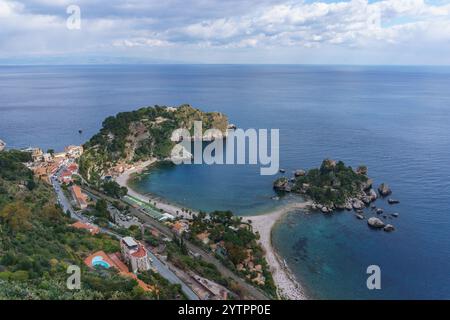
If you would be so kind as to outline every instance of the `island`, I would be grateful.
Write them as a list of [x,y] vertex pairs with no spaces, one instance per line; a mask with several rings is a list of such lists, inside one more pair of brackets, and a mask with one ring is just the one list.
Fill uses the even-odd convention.
[[[363,210],[367,207],[371,206],[371,210],[385,219],[394,217],[398,217],[398,213],[394,213],[388,216],[384,215],[384,209],[378,208],[374,203],[379,197],[384,198],[392,194],[391,188],[385,183],[381,183],[378,188],[378,194],[373,187],[373,179],[368,177],[368,167],[363,165],[359,166],[355,170],[350,166],[346,166],[344,162],[330,159],[325,159],[319,168],[315,168],[307,171],[302,169],[294,171],[294,177],[290,178],[284,176],[275,180],[272,187],[280,194],[291,192],[297,193],[311,200],[311,209],[320,211],[325,214],[331,214],[333,211],[352,210],[356,211],[356,217],[361,220],[365,219]],[[388,232],[395,230],[392,224],[386,223],[377,217],[372,217],[368,219],[368,226],[375,228],[382,228]],[[389,197],[388,202],[391,206],[400,202]]]

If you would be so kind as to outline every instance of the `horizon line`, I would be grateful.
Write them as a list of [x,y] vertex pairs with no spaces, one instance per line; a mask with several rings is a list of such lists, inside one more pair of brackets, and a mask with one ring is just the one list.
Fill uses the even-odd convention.
[[241,66],[245,65],[250,66],[332,66],[355,67],[361,66],[362,67],[450,67],[450,64],[371,64],[357,63],[353,64],[331,63],[193,63],[185,62],[179,63],[175,62],[159,63],[135,63],[137,62],[110,63],[104,62],[106,63],[5,63],[0,63],[0,67],[17,67],[48,66],[52,67],[61,66],[122,66],[126,65],[133,66],[169,66],[174,65],[206,66]]

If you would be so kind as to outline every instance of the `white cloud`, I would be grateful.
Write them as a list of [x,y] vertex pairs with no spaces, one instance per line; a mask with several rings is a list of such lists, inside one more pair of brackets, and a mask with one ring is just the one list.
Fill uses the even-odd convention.
[[[251,14],[227,19],[219,19],[206,21],[167,31],[166,35],[180,38],[180,33],[192,41],[200,42],[204,41],[219,45],[243,44],[247,43],[254,47],[256,42],[260,45],[274,46],[279,45],[298,46],[310,46],[315,43],[345,44],[351,46],[363,45],[370,41],[383,41],[387,43],[399,42],[403,39],[409,39],[408,33],[419,31],[423,28],[430,27],[434,24],[450,25],[449,14],[449,5],[439,7],[428,5],[422,0],[397,0],[383,1],[370,4],[365,0],[355,0],[348,2],[324,3],[289,3],[261,8]],[[397,18],[407,18],[406,22],[398,24],[393,20]],[[442,37],[448,36],[443,32],[438,32]],[[255,35],[260,39],[255,42]]]
[[371,50],[391,54],[407,50],[429,51],[431,56],[436,56],[430,51],[439,48],[450,54],[450,3],[441,1],[435,5],[423,0],[387,0],[372,2],[361,0],[326,2],[312,2],[285,0],[232,0],[223,2],[218,0],[184,0],[152,1],[136,0],[113,0],[109,2],[80,0],[82,16],[82,29],[75,32],[65,29],[66,7],[71,0],[31,0],[26,2],[0,0],[0,56],[45,53],[71,54],[75,51],[89,53],[101,50],[106,54],[121,54],[146,55],[146,50],[165,50],[174,49],[173,53],[164,51],[165,55],[179,56],[185,54],[189,58],[203,52],[208,56],[216,55],[221,57],[245,50],[248,57],[272,50],[292,56],[300,49],[305,56],[310,51],[310,55],[316,55],[322,47],[328,50],[353,52],[358,51],[367,53]]

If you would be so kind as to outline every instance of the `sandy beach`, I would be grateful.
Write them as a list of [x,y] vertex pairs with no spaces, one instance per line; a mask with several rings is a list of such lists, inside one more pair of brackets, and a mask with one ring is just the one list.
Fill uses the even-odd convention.
[[[128,182],[132,174],[141,172],[151,165],[158,161],[155,159],[151,159],[136,165],[132,168],[125,171],[115,179],[118,184],[128,188],[128,194],[147,203],[151,201],[156,208],[164,210],[166,212],[179,217],[191,218],[191,214],[182,211],[182,207],[164,201],[155,197],[150,196],[139,193],[131,188],[128,184]],[[192,214],[196,214],[198,212],[191,210]]]
[[272,245],[271,234],[273,227],[284,215],[293,210],[298,209],[306,209],[311,203],[309,202],[305,202],[301,203],[292,203],[266,214],[245,217],[245,220],[251,220],[254,230],[259,232],[261,245],[265,251],[266,260],[270,266],[273,277],[278,290],[280,297],[291,300],[306,300],[307,298],[304,290],[297,281],[292,273],[281,258],[275,251]]
[[[293,210],[298,209],[305,209],[312,203],[303,201],[302,203],[291,203],[265,214],[244,217],[244,220],[251,220],[254,230],[259,232],[260,236],[260,242],[266,254],[266,260],[270,266],[273,277],[278,290],[280,297],[291,300],[306,300],[307,297],[302,287],[297,281],[295,277],[275,251],[272,245],[271,234],[273,227],[284,215]],[[192,216],[183,211],[181,207],[150,196],[141,194],[129,187],[128,182],[132,174],[142,172],[143,170],[157,161],[155,158],[136,165],[133,168],[126,170],[116,178],[116,182],[120,185],[128,188],[128,194],[141,200],[147,202],[151,201],[156,207],[176,216],[188,218]],[[191,211],[195,214],[197,212]]]

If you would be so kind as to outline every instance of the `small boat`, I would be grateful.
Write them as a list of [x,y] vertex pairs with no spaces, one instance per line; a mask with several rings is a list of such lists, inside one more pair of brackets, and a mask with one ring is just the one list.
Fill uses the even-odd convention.
[[285,173],[287,171],[284,169],[279,169],[280,174],[281,173]]
[[78,129],[78,133],[81,134],[84,132],[80,129],[79,131]]

